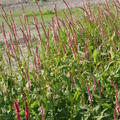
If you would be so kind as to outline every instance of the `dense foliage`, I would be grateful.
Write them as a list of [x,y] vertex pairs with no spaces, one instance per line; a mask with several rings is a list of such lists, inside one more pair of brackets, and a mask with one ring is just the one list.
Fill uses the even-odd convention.
[[[34,37],[30,28],[29,22],[23,8],[23,19],[21,21],[21,26],[20,30],[22,35],[20,35],[18,34],[14,19],[11,10],[9,15],[5,12],[3,7],[2,7],[4,19],[9,28],[9,39],[6,35],[4,24],[3,22],[1,26],[1,30],[5,44],[1,50],[0,57],[0,120],[24,120],[22,119],[30,120],[93,120],[108,120],[119,119],[119,115],[120,85],[120,19],[120,4],[114,1],[110,4],[106,1],[105,5],[98,5],[92,10],[90,4],[84,6],[80,8],[83,12],[82,17],[75,19],[72,15],[67,3],[64,1],[68,9],[69,14],[68,16],[64,10],[64,16],[61,20],[58,15],[55,7],[54,12],[55,16],[49,25],[45,25],[45,24],[39,5],[38,6],[42,20],[40,29],[38,23],[36,16],[34,16],[34,25],[37,33]],[[41,34],[41,27],[43,30],[42,35]]]

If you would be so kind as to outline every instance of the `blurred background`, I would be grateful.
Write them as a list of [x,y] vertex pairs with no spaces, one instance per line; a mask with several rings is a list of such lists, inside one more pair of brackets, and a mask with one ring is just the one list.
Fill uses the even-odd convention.
[[[52,9],[54,8],[54,4],[56,4],[58,9],[64,9],[65,7],[64,2],[63,4],[63,0],[0,0],[0,3],[6,8],[10,7],[11,8],[17,8],[21,7],[21,5],[22,3],[25,7],[33,9],[36,9],[35,2],[38,1],[38,2],[41,7],[41,9]],[[66,0],[66,1],[70,7],[77,7],[82,6],[83,3],[82,0]],[[88,1],[90,1],[90,3],[94,3],[94,4],[102,2],[106,1],[105,0],[85,0],[86,4]]]

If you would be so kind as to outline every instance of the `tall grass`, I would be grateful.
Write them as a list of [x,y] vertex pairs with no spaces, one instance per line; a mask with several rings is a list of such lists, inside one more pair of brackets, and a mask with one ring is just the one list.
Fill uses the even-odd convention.
[[[24,6],[22,6],[23,15],[20,19],[21,26],[19,30],[21,34],[18,33],[14,18],[10,9],[9,16],[1,5],[3,16],[5,22],[9,28],[9,36],[6,35],[6,29],[3,22],[1,26],[1,32],[3,36],[4,43],[3,50],[0,54],[0,119],[4,120],[15,119],[19,120],[23,119],[28,120],[73,120],[115,120],[119,119],[120,108],[119,104],[120,72],[120,16],[120,3],[114,0],[110,3],[106,0],[104,5],[98,4],[93,11],[91,7],[90,3],[79,8],[83,11],[82,18],[84,19],[75,19],[71,12],[71,10],[65,0],[63,0],[69,12],[69,16],[64,10],[64,17],[60,20],[55,4],[54,12],[54,16],[48,26],[45,24],[44,17],[38,4],[37,4],[41,18],[40,26],[38,22],[37,18],[34,14],[33,21],[37,33],[33,40],[33,36],[28,17],[24,11]],[[33,46],[33,41],[36,43]]]

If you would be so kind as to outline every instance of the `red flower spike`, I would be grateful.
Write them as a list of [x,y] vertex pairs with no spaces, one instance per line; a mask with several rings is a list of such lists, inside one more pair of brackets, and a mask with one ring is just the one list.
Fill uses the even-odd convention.
[[9,48],[8,41],[7,40],[4,28],[4,24],[2,22],[1,31],[1,32],[3,36],[4,42],[7,47],[8,50]]
[[89,102],[92,103],[92,95],[91,95],[88,83],[88,79],[87,82],[87,87],[89,98]]
[[23,99],[25,103],[25,120],[28,120],[30,116],[30,112],[29,111],[27,99],[26,95],[22,89],[22,93]]
[[93,85],[92,94],[94,94],[96,86],[95,76],[93,76]]
[[98,79],[98,83],[99,95],[101,99],[101,92],[99,80]]
[[55,22],[53,18],[52,19],[52,26],[51,24],[52,34],[56,45],[57,41],[59,41],[59,38],[56,32],[55,27]]
[[41,10],[39,5],[37,1],[36,2],[36,3],[38,7],[41,18],[43,26],[46,28],[44,18]]
[[44,109],[42,105],[41,110],[42,120],[45,120]]
[[60,27],[59,19],[57,14],[56,3],[54,8],[56,19],[57,28],[59,29]]
[[63,0],[63,1],[68,9],[71,19],[72,22],[73,20],[73,19],[71,11],[68,5],[65,0]]
[[88,48],[88,43],[86,39],[85,44],[85,60],[87,60]]
[[105,6],[107,11],[109,15],[110,17],[111,15],[110,8],[108,2],[108,0],[105,0]]
[[31,36],[30,26],[28,20],[28,16],[26,16],[25,19],[26,19],[27,29],[27,35],[29,44],[30,44]]
[[117,83],[114,84],[115,91],[115,95],[116,99],[115,108],[117,115],[118,117],[119,115],[120,109],[119,105],[118,96],[118,90]]
[[40,56],[38,54],[38,46],[36,44],[36,54],[34,58],[34,63],[37,71],[38,70],[41,74],[41,65]]
[[15,58],[16,61],[17,59],[16,55],[17,56],[16,54],[16,50],[13,43],[11,33],[9,31],[9,36],[10,40],[11,50]]
[[103,28],[105,24],[105,17],[104,12],[101,7],[102,6],[98,6],[98,9],[102,23]]
[[17,120],[21,120],[20,113],[20,111],[19,102],[15,101],[17,102],[14,102],[14,108],[16,111],[17,116]]
[[25,120],[28,120],[30,115],[28,107],[27,99],[25,99]]
[[40,40],[40,44],[42,41],[41,34],[40,33],[38,23],[36,16],[34,16],[34,24],[38,34]]

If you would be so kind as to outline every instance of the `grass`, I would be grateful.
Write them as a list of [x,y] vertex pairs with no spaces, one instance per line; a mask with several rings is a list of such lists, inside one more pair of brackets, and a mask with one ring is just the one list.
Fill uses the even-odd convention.
[[[5,33],[6,28],[3,23],[1,26],[1,30],[4,40],[4,55],[1,51],[0,58],[0,119],[15,119],[19,120],[23,119],[28,120],[83,120],[117,120],[120,116],[119,96],[120,88],[120,48],[119,50],[120,42],[120,17],[118,3],[114,2],[114,6],[106,2],[105,6],[98,5],[93,9],[88,5],[82,8],[82,14],[77,15],[79,11],[76,12],[76,9],[70,9],[65,1],[64,1],[68,9],[65,15],[61,10],[57,12],[56,9],[52,12],[43,12],[44,16],[39,17],[37,11],[34,16],[30,13],[23,17],[24,22],[21,26],[20,31],[24,41],[20,41],[17,33],[15,24],[13,19],[4,13],[2,13],[9,28],[9,43],[7,40]],[[35,35],[36,45],[33,47],[31,36],[32,32],[27,20],[27,16],[35,18],[31,23],[34,23],[35,29],[38,35]],[[48,18],[39,20],[39,19],[48,15],[51,14],[50,24],[45,24]],[[43,29],[44,38],[41,34],[41,29]],[[41,27],[39,30],[39,24]]]

